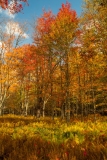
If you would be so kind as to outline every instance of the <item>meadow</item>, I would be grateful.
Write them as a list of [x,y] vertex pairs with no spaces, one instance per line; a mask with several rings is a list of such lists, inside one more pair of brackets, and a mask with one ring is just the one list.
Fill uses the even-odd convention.
[[107,158],[107,117],[105,117],[97,116],[97,118],[95,122],[93,116],[89,116],[88,118],[84,118],[82,122],[78,119],[71,119],[70,123],[67,124],[65,121],[57,118],[56,117],[53,121],[50,117],[37,119],[38,118],[27,116],[29,117],[19,116],[9,115],[5,115],[0,117],[0,160],[106,160]]

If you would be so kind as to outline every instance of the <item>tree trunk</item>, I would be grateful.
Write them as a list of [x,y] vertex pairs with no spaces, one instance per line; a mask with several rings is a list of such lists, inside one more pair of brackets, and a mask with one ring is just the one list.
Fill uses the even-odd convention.
[[2,114],[2,107],[0,105],[0,117]]
[[66,77],[66,104],[65,108],[66,116],[66,121],[69,122],[70,122],[70,97],[69,93],[70,95],[69,90],[70,83],[70,79],[69,75],[70,77],[69,72],[69,64],[68,53],[66,53],[66,61],[65,59],[66,63],[66,74],[65,72],[66,76],[65,79]]

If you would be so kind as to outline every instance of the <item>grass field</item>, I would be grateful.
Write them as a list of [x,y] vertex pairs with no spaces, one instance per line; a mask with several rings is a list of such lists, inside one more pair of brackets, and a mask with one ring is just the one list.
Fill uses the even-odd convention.
[[85,118],[82,122],[80,120],[74,119],[68,124],[67,125],[63,119],[63,121],[59,119],[55,118],[55,121],[50,118],[44,118],[37,119],[33,117],[26,117],[10,115],[0,117],[0,160],[106,160],[107,158],[107,117],[104,117],[98,116],[96,121],[94,123],[93,117],[91,116],[87,118],[89,119]]

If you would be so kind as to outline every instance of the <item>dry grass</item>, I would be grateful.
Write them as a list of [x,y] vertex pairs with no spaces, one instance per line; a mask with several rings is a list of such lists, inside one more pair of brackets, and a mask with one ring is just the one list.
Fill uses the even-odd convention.
[[[44,119],[45,120],[41,119],[38,123],[38,121],[31,117],[22,117],[6,116],[0,118],[0,127],[1,125],[0,134],[0,160],[107,160],[107,141],[106,118],[101,119],[101,123],[99,119],[96,123],[91,122],[91,120],[90,120],[86,122],[81,122],[75,121],[68,125],[57,120],[53,121],[48,118]],[[58,141],[58,138],[59,134],[61,134],[64,136],[61,136],[62,140]],[[37,129],[39,128],[43,129],[39,131],[37,135]],[[53,133],[53,128],[57,130],[57,132]],[[51,139],[48,134],[53,134]],[[62,133],[62,128],[64,129],[63,134]],[[56,140],[53,136],[57,136]],[[73,132],[74,127],[75,128],[75,132]],[[47,130],[43,130],[44,128]],[[69,133],[68,135],[66,134]]]

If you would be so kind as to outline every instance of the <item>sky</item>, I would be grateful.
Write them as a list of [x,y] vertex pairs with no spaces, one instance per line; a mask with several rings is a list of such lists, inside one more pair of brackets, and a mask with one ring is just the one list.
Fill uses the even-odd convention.
[[[9,11],[4,11],[0,9],[0,15],[4,15],[14,21],[15,19],[15,21],[19,21],[23,23],[26,22],[31,23],[29,24],[33,23],[34,19],[36,19],[42,15],[43,11],[44,8],[46,11],[51,10],[55,14],[57,14],[59,10],[61,7],[62,3],[66,3],[66,0],[28,0],[29,5],[24,5],[23,9],[24,10],[19,13],[14,15],[8,12]],[[78,16],[80,16],[82,11],[82,0],[69,0],[67,1],[71,4],[71,8],[76,11]],[[26,37],[25,43],[32,43],[32,41],[30,37],[31,36],[27,36],[27,39]]]
[[[60,8],[61,8],[62,3],[66,3],[66,0],[28,0],[29,6],[25,6],[23,12],[22,12],[18,14],[17,15],[16,17],[20,19],[21,19],[25,20],[24,19],[28,20],[35,16],[36,17],[38,17],[42,15],[43,11],[43,9],[48,10],[46,11],[51,10],[53,10],[51,11],[55,14],[57,14],[57,13],[59,9]],[[81,14],[82,8],[81,9],[82,4],[82,0],[69,0],[67,1],[71,4],[71,8],[75,10],[76,10],[78,17]]]

